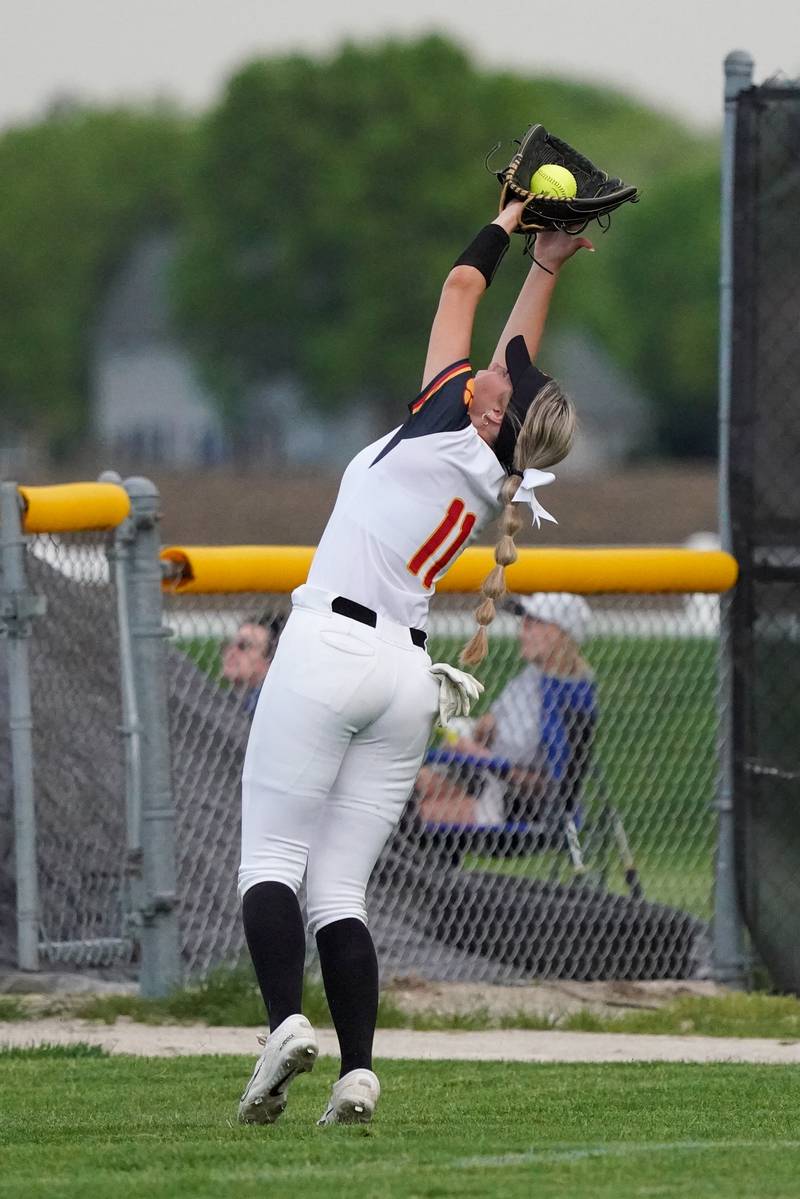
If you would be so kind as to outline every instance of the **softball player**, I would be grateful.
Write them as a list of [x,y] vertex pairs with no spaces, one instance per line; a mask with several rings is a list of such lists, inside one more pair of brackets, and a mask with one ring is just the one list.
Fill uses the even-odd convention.
[[422,761],[442,692],[477,695],[475,680],[444,665],[431,669],[424,629],[435,582],[482,527],[503,511],[496,567],[484,585],[485,598],[476,615],[481,627],[461,658],[473,664],[486,653],[486,633],[502,583],[503,566],[514,560],[513,532],[519,524],[518,488],[542,517],[530,484],[552,479],[538,470],[562,459],[570,447],[575,421],[571,402],[533,364],[559,268],[587,240],[560,233],[540,234],[536,257],[488,369],[473,373],[469,359],[474,314],[518,223],[521,204],[513,203],[481,231],[457,261],[445,281],[430,337],[422,387],[405,423],[359,453],[345,471],[335,506],[315,555],[306,584],[293,592],[293,606],[255,712],[243,770],[242,855],[239,878],[245,934],[269,1018],[270,1033],[239,1105],[242,1122],[273,1123],[285,1108],[288,1083],[313,1065],[318,1049],[315,1032],[301,1011],[306,935],[297,894],[305,876],[309,929],[315,934],[323,980],[341,1051],[341,1072],[319,1124],[369,1121],[381,1090],[371,1066],[378,1000],[378,964],[366,921],[365,890],[375,862],[402,813]]

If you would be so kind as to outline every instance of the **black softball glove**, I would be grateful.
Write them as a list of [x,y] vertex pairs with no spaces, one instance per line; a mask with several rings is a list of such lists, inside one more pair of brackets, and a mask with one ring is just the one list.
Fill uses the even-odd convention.
[[[525,204],[518,231],[529,236],[540,230],[556,229],[579,234],[591,220],[598,219],[603,224],[603,218],[627,201],[635,202],[639,199],[637,187],[625,184],[620,178],[610,176],[564,141],[549,133],[542,125],[534,124],[529,127],[519,142],[519,149],[505,169],[496,174],[501,185],[500,210],[513,201],[520,200]],[[564,198],[532,193],[531,179],[540,168],[553,165],[564,168],[575,178],[576,195]]]

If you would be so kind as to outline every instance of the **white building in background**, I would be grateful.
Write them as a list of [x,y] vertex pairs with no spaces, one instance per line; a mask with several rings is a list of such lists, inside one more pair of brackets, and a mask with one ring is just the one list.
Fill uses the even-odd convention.
[[91,383],[94,436],[112,460],[117,455],[178,466],[216,463],[227,456],[226,440],[217,408],[198,378],[191,358],[174,334],[168,303],[168,276],[175,252],[175,236],[164,231],[141,236],[111,281],[97,316],[92,342]]
[[559,474],[566,476],[607,472],[651,448],[654,441],[654,429],[650,406],[645,398],[598,344],[577,329],[567,329],[548,336],[541,358],[543,369],[556,376],[575,401],[579,416],[579,429],[574,446],[567,459],[558,468]]
[[[176,254],[176,235],[163,231],[142,236],[111,280],[97,318],[92,339],[91,378],[94,436],[113,462],[116,458],[181,467],[210,465],[230,459],[232,450],[215,402],[201,382],[192,359],[176,335],[169,309],[169,273]],[[652,444],[652,420],[648,404],[600,347],[578,330],[565,330],[548,337],[542,359],[545,369],[557,376],[577,402],[581,425],[574,449],[559,471],[565,476],[608,472]],[[253,457],[267,465],[340,469],[363,446],[386,431],[378,408],[366,395],[331,415],[320,412],[308,403],[293,377],[277,376],[250,391],[243,439]],[[405,414],[401,404],[395,419],[400,424]]]
[[[367,397],[347,404],[333,413],[320,412],[305,399],[303,390],[295,378],[289,375],[277,375],[258,387],[253,387],[247,397],[248,418],[255,442],[263,447],[263,453],[287,467],[318,467],[322,469],[343,469],[357,452],[389,430],[381,425],[377,405]],[[402,409],[397,416],[397,425],[404,419]]]
[[[192,359],[175,334],[169,307],[169,275],[178,244],[174,234],[162,231],[141,236],[111,281],[99,311],[92,340],[91,377],[93,434],[112,462],[116,457],[180,467],[210,465],[231,459],[231,447],[213,399],[201,383]],[[351,404],[333,416],[318,412],[305,401],[302,391],[293,378],[280,376],[252,389],[247,399],[246,445],[255,458],[269,465],[343,467],[355,453],[385,430],[376,427],[374,409],[369,403]]]

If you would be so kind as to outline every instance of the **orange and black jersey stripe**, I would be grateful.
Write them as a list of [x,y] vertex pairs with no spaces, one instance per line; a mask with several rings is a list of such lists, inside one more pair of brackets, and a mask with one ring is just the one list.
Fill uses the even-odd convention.
[[456,431],[467,427],[470,422],[469,409],[472,399],[474,374],[469,361],[463,358],[438,373],[409,405],[409,417],[373,462],[372,466],[384,457],[402,440],[438,433]]

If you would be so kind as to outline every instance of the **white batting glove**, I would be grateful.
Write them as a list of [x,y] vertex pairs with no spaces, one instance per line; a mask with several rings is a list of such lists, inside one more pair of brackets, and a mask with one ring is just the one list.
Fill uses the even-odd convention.
[[478,699],[484,690],[484,685],[473,676],[446,663],[440,662],[431,665],[430,672],[439,684],[439,722],[444,728],[452,719],[468,716],[472,706]]

